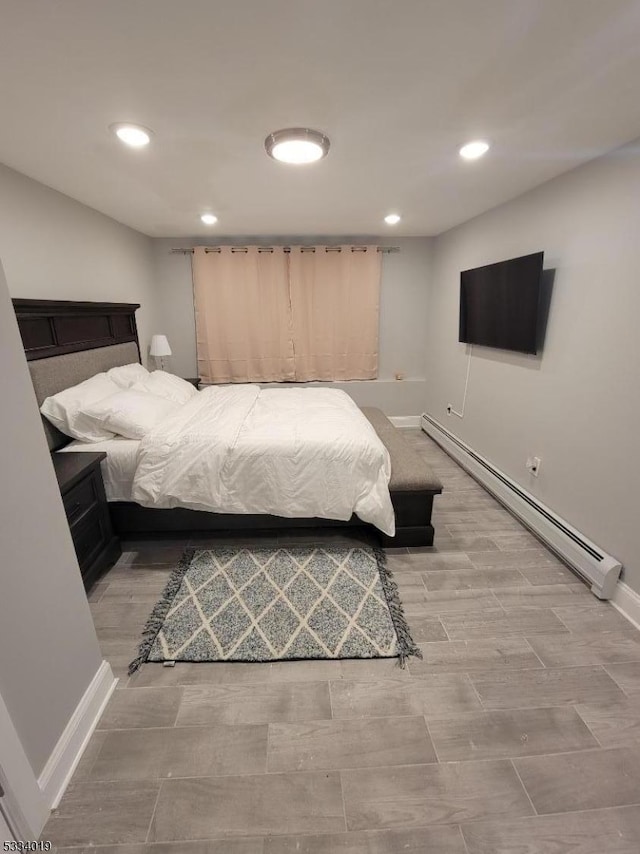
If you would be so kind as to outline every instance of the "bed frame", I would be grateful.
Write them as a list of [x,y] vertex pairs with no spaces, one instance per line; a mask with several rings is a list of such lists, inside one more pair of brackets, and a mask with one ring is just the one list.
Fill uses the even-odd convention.
[[[13,303],[39,406],[47,397],[110,368],[141,360],[135,314],[140,304],[13,299]],[[396,536],[390,539],[354,516],[347,522],[314,518],[297,519],[266,515],[239,515],[210,513],[179,508],[171,509],[146,508],[131,502],[110,502],[109,509],[115,531],[122,537],[155,537],[185,532],[194,534],[252,532],[321,527],[326,528],[358,527],[376,535],[386,546],[432,545],[434,532],[431,523],[432,500],[441,489],[431,489],[394,492],[391,488],[390,493],[396,516]],[[43,426],[50,449],[54,453],[72,441],[43,418]]]

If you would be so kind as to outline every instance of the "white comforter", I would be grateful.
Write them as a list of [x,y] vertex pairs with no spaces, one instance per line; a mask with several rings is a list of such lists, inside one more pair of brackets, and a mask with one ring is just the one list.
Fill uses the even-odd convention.
[[371,425],[348,395],[340,390],[312,389],[262,390],[254,384],[205,389],[141,440],[132,493],[133,500],[145,506],[160,508],[182,507],[231,514],[271,514],[284,517],[318,517],[346,521],[354,514],[393,537],[396,523],[389,493],[390,461],[388,453]]

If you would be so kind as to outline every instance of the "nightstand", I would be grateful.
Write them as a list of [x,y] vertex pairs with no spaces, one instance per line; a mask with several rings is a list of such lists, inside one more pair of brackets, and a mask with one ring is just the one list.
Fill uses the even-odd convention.
[[191,383],[196,389],[199,387],[200,379],[202,378],[198,377],[194,377],[196,378],[184,378],[187,382]]
[[121,555],[120,541],[113,532],[99,463],[106,458],[105,452],[62,452],[51,455],[84,584],[88,588],[102,572],[114,564]]

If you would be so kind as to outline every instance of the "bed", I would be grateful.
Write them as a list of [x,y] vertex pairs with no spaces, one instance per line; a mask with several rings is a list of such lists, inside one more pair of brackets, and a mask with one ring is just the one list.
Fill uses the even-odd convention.
[[[110,368],[141,361],[135,319],[136,304],[90,303],[32,300],[13,300],[39,406],[45,398]],[[281,516],[269,513],[216,513],[180,506],[158,507],[132,501],[132,467],[141,452],[136,441],[117,438],[80,447],[43,418],[43,427],[52,453],[82,450],[104,450],[108,455],[102,466],[110,513],[116,532],[123,537],[188,532],[192,533],[339,526],[363,526],[371,530],[357,515],[344,519]],[[391,463],[389,490],[395,518],[395,532],[379,535],[386,545],[431,545],[433,541],[431,518],[433,497],[442,491],[438,480],[388,420],[377,410],[362,410],[370,425],[389,452]]]
[[108,455],[101,465],[104,486],[108,502],[132,502],[133,483],[140,440],[116,437],[95,443],[89,443],[73,440],[56,453],[81,452],[104,452]]

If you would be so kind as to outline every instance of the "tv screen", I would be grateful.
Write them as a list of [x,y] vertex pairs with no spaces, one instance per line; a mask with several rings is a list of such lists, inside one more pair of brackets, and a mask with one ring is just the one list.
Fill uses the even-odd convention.
[[541,279],[544,252],[528,255],[461,272],[459,341],[483,346],[517,351],[533,354],[537,352],[538,321]]

